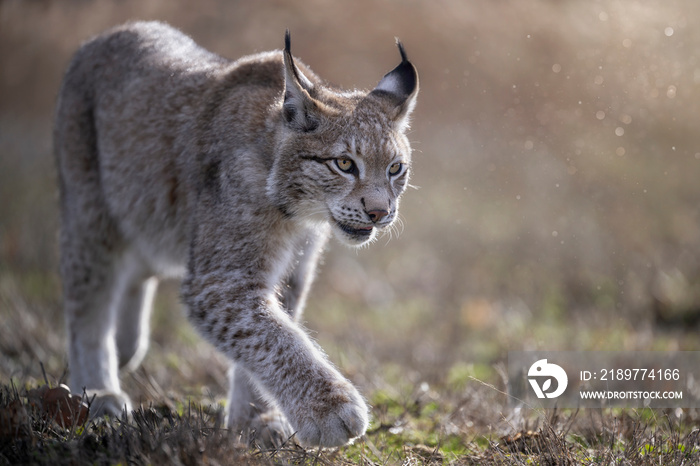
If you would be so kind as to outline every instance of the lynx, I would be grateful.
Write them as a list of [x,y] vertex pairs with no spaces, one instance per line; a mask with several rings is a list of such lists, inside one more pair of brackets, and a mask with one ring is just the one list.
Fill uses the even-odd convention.
[[94,395],[93,416],[118,415],[133,408],[130,399],[120,388],[119,369],[135,369],[147,350],[151,304],[159,277],[182,277],[181,296],[189,319],[201,334],[231,361],[227,427],[274,442],[284,441],[294,434],[301,445],[326,447],[345,444],[364,433],[368,424],[368,407],[356,388],[341,375],[298,323],[321,252],[331,234],[352,246],[365,245],[391,226],[397,216],[399,199],[408,183],[412,152],[405,133],[419,87],[417,71],[397,40],[402,62],[382,78],[372,91],[345,91],[329,86],[290,53],[290,32],[286,32],[284,50],[250,55],[231,62],[205,50],[178,30],[159,22],[135,22],[114,28],[84,44],[72,59],[62,84],[55,117],[54,139],[61,194],[60,268],[63,284],[71,390]]

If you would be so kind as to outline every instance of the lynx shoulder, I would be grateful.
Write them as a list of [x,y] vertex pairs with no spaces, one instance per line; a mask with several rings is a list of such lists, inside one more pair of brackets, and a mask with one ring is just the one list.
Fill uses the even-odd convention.
[[283,49],[228,61],[199,47],[189,37],[160,22],[139,22],[117,27],[87,42],[75,55],[64,78],[55,115],[54,143],[61,191],[61,269],[69,347],[70,384],[73,391],[96,394],[92,415],[118,414],[133,407],[119,384],[119,368],[132,369],[138,365],[147,350],[151,304],[159,276],[182,276],[182,296],[192,324],[231,361],[227,425],[274,444],[294,434],[303,445],[339,446],[364,433],[367,425],[367,406],[356,389],[333,367],[296,322],[302,310],[323,247],[331,233],[349,245],[364,245],[392,226],[398,215],[399,199],[408,182],[412,154],[405,132],[418,90],[418,74],[398,42],[401,62],[370,91],[343,91],[328,85],[291,55],[289,32]]

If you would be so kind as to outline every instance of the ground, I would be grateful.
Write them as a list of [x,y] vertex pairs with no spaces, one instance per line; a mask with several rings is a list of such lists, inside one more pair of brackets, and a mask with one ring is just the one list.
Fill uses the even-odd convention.
[[[692,464],[700,460],[700,417],[695,409],[530,410],[509,401],[503,379],[504,363],[497,351],[489,356],[484,346],[503,347],[512,335],[499,335],[498,331],[464,341],[460,351],[475,354],[473,362],[458,362],[418,371],[407,353],[420,350],[419,333],[400,332],[394,341],[376,341],[378,334],[391,333],[381,327],[391,320],[387,314],[404,312],[402,308],[384,309],[381,317],[369,311],[349,314],[347,309],[323,309],[330,317],[312,333],[329,351],[330,357],[358,385],[372,406],[370,431],[351,446],[321,451],[299,447],[292,439],[279,449],[267,450],[244,445],[238,436],[222,428],[225,399],[225,360],[195,334],[178,308],[176,284],[168,283],[158,297],[154,319],[154,342],[142,368],[124,376],[124,386],[141,405],[132,419],[88,421],[77,404],[67,409],[66,396],[41,397],[41,386],[58,391],[66,370],[59,303],[55,296],[28,298],[31,286],[56,290],[56,282],[30,277],[18,282],[16,274],[0,276],[1,315],[0,348],[4,356],[0,364],[0,464],[57,464],[118,463],[157,464],[645,464]],[[608,348],[616,348],[630,338],[643,338],[627,328],[590,329],[587,337],[607,341]],[[657,349],[691,344],[695,337],[688,332],[656,335]],[[530,330],[536,334],[554,330],[548,325],[534,325]],[[349,333],[366,325],[366,332]]]

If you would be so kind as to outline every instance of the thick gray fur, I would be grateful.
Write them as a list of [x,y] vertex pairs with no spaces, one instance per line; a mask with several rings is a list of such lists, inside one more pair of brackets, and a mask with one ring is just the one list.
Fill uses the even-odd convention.
[[316,264],[331,232],[350,246],[366,244],[396,220],[399,198],[408,183],[411,151],[404,131],[419,88],[415,68],[403,57],[400,65],[382,79],[375,90],[344,92],[326,85],[287,50],[247,56],[232,62],[200,48],[188,36],[160,22],[137,22],[117,27],[84,44],[74,57],[65,76],[56,112],[54,137],[61,192],[61,266],[69,344],[70,386],[75,391],[97,395],[92,414],[117,414],[133,406],[119,384],[119,368],[137,368],[147,349],[151,303],[159,277],[183,277],[181,292],[190,319],[203,336],[231,360],[231,382],[227,426],[242,432],[256,431],[259,439],[280,442],[294,433],[302,445],[334,446],[344,444],[366,432],[369,411],[361,395],[333,366],[297,323],[315,272]]

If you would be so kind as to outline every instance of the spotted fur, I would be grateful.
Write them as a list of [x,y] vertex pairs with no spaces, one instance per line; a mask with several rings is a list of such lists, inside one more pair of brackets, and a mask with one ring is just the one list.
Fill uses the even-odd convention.
[[303,445],[338,446],[365,433],[369,410],[357,390],[337,371],[297,323],[322,250],[331,232],[346,244],[365,245],[396,221],[399,199],[408,182],[412,152],[404,132],[418,92],[417,74],[399,43],[402,62],[371,91],[344,92],[324,84],[309,68],[291,57],[289,33],[283,50],[252,55],[230,62],[197,46],[190,38],[163,23],[139,22],[117,27],[83,45],[70,64],[63,83],[56,112],[54,140],[61,190],[61,264],[69,345],[70,383],[73,390],[97,394],[92,413],[117,415],[133,405],[119,386],[118,367],[135,368],[147,349],[151,302],[159,276],[183,277],[181,294],[191,321],[207,340],[230,358],[232,368],[227,425],[239,431],[255,431],[261,439],[280,443],[293,433]]

